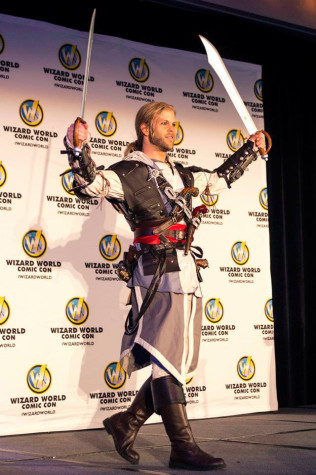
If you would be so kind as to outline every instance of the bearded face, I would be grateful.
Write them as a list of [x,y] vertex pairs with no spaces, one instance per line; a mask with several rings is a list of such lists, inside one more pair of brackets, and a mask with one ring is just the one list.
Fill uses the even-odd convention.
[[166,109],[154,119],[153,123],[152,128],[149,129],[149,139],[150,143],[156,147],[161,151],[166,152],[171,151],[173,148],[176,135],[176,123],[174,111],[170,109]]

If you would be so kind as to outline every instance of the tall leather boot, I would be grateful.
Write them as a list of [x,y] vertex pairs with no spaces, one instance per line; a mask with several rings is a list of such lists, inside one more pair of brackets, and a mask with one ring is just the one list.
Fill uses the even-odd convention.
[[133,443],[140,428],[144,423],[154,412],[151,389],[151,376],[142,386],[138,392],[132,404],[126,411],[117,413],[108,418],[103,421],[104,426],[108,434],[112,435],[117,452],[125,459],[133,464],[138,464],[140,456],[133,448]]
[[167,434],[171,442],[171,453],[169,463],[169,467],[182,469],[202,471],[221,469],[226,466],[223,459],[214,457],[201,450],[195,442],[189,422],[187,418],[185,403],[185,398],[182,386],[172,375],[154,379],[151,384],[155,412],[161,415]]

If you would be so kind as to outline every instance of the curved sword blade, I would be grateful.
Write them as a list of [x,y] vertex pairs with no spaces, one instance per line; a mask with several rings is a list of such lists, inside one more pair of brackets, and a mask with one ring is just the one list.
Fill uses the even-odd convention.
[[243,101],[227,69],[220,55],[215,47],[203,36],[199,35],[200,38],[205,48],[210,66],[212,67],[220,79],[235,107],[248,132],[250,135],[254,133],[258,130]]

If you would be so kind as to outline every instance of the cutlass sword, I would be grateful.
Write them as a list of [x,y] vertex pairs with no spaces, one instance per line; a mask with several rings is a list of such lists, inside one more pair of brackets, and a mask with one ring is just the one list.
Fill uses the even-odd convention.
[[[241,97],[225,65],[220,55],[217,50],[206,38],[199,34],[199,36],[205,48],[209,64],[214,70],[218,76],[232,101],[249,134],[253,134],[258,130]],[[272,144],[270,135],[266,131],[262,130],[261,131],[266,137],[268,141],[268,148],[264,150],[260,148],[259,152],[263,159],[267,160],[267,154],[270,149]]]
[[80,116],[83,120],[84,116],[85,106],[87,91],[88,81],[90,66],[91,55],[93,39],[94,29],[95,19],[96,13],[96,9],[94,9],[92,15],[90,26],[88,42],[86,59],[85,72],[84,83],[83,88],[83,92]]
[[[94,26],[96,13],[96,9],[94,9],[91,17],[89,33],[87,50],[84,79],[82,99],[81,105],[80,116],[76,118],[74,123],[73,136],[73,155],[77,158],[79,157],[82,150],[82,142],[78,136],[80,123],[85,123],[84,118],[85,107],[89,75],[92,47],[94,30]],[[83,188],[79,185],[68,191],[72,191]],[[67,174],[70,170],[66,170],[66,171],[60,174],[60,176]],[[67,154],[70,152],[64,150],[60,152],[63,154]],[[105,168],[102,164],[101,166],[97,167],[97,170]]]
[[79,125],[80,123],[84,122],[84,116],[86,99],[89,74],[92,48],[94,30],[94,26],[96,13],[96,9],[94,9],[92,15],[90,25],[88,42],[85,68],[83,90],[81,106],[80,115],[75,121],[74,126],[73,140],[74,148],[74,153],[77,157],[81,151],[81,145],[80,141],[78,137]]

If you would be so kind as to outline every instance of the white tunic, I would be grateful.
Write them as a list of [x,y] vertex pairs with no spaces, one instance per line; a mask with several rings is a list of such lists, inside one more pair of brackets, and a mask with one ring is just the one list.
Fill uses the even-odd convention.
[[[136,331],[132,335],[123,334],[120,360],[123,368],[129,374],[134,371],[150,364],[152,356],[157,359],[164,368],[183,384],[186,378],[192,376],[197,366],[200,342],[200,333],[202,313],[201,290],[197,276],[195,263],[191,253],[185,256],[183,250],[176,249],[180,271],[168,272],[163,275],[158,290],[140,322]],[[124,200],[123,188],[118,175],[112,170],[98,171],[93,183],[84,189],[84,193],[94,197],[106,197]],[[134,152],[127,156],[126,160],[135,160],[144,163],[152,170],[161,173],[174,190],[178,192],[184,188],[183,182],[176,168],[170,159],[171,166],[167,163],[151,159],[141,152]],[[147,289],[152,281],[152,275],[144,275],[141,257],[128,285],[132,288],[132,302],[133,316],[137,316]],[[208,193],[215,194],[227,188],[226,181],[215,173],[203,172],[193,173],[194,187],[198,188],[200,194],[205,192],[208,187]],[[161,197],[166,205],[167,199],[161,192]]]

